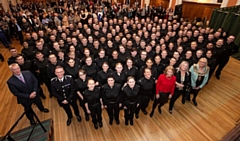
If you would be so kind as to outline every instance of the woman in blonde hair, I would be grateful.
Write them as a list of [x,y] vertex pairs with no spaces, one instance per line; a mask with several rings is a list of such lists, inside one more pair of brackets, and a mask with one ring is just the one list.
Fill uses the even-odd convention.
[[154,113],[154,110],[159,103],[158,110],[161,115],[161,108],[164,104],[168,102],[168,97],[169,99],[173,96],[175,87],[176,77],[174,75],[174,67],[170,66],[167,66],[165,70],[164,69],[164,73],[159,76],[156,85],[156,94],[154,102],[152,108],[152,112],[150,113],[150,117],[152,117]]
[[180,96],[181,94],[182,96],[182,104],[186,103],[185,102],[186,96],[186,91],[189,90],[189,89],[191,85],[191,77],[189,71],[189,65],[187,61],[182,61],[179,66],[176,70],[175,74],[176,78],[176,80],[175,84],[176,84],[173,97],[171,98],[169,106],[169,113],[172,114],[172,110],[175,102]]
[[[209,75],[209,71],[208,62],[206,58],[202,58],[200,59],[199,59],[198,63],[191,66],[190,70],[189,70],[191,73],[191,84],[192,88],[191,92],[195,95],[194,96],[192,100],[195,106],[197,106],[196,98],[200,90],[204,87],[208,80]],[[190,96],[186,99],[189,100],[190,100]]]

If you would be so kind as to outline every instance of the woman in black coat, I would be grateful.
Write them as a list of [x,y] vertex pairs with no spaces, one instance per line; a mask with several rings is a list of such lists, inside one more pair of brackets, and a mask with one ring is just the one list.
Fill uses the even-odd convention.
[[189,65],[187,61],[183,61],[176,70],[175,74],[176,78],[176,83],[175,81],[176,86],[174,91],[174,95],[172,97],[170,101],[169,108],[169,113],[172,114],[172,110],[175,102],[182,94],[182,104],[185,104],[185,100],[187,96],[186,93],[187,95],[187,93],[190,89],[191,83],[191,79],[190,72],[187,70],[189,70],[189,66],[187,65]]

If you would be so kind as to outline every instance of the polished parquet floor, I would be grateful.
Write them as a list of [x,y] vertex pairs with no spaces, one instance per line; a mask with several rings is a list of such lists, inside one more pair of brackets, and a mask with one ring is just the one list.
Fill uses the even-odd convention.
[[[54,137],[55,141],[79,141],[84,140],[93,141],[112,141],[116,140],[125,141],[172,141],[176,140],[181,141],[215,141],[219,140],[233,128],[240,119],[240,76],[239,72],[240,68],[240,64],[238,60],[231,58],[230,61],[224,69],[220,80],[218,80],[213,76],[208,85],[201,90],[197,99],[199,105],[196,107],[190,102],[186,102],[186,104],[182,106],[180,99],[176,102],[172,115],[168,113],[168,103],[162,109],[162,114],[159,114],[156,109],[154,116],[152,118],[141,113],[139,119],[134,119],[134,126],[125,126],[124,123],[123,111],[120,112],[120,125],[116,125],[115,121],[111,127],[108,123],[108,118],[106,110],[103,110],[103,128],[95,130],[91,121],[87,122],[84,119],[83,110],[80,109],[83,120],[80,124],[74,116],[72,123],[69,127],[66,124],[67,117],[63,109],[59,107],[55,98],[49,98],[49,95],[45,86],[43,88],[47,99],[43,101],[45,107],[50,109],[50,113],[43,113],[38,110],[35,105],[32,107],[41,120],[52,118],[54,122]],[[6,82],[11,75],[11,74],[6,62],[0,62],[0,136],[3,136],[15,122],[23,112],[23,107],[17,104],[16,98],[12,95],[8,89]],[[30,125],[29,121],[24,117],[13,131],[21,129]],[[4,56],[7,59],[10,53],[0,43],[0,51]],[[15,41],[12,46],[16,47],[20,52],[21,46]],[[147,109],[149,113],[152,105],[152,101]]]

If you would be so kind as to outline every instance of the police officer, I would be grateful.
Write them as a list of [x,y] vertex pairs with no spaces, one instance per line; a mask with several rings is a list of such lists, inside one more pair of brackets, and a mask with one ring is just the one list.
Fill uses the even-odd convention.
[[51,81],[51,86],[52,94],[56,97],[57,97],[59,105],[63,107],[68,116],[67,125],[68,126],[71,124],[72,112],[70,108],[70,106],[71,104],[73,108],[78,121],[81,122],[81,117],[79,114],[79,110],[76,103],[74,80],[73,80],[72,76],[68,75],[64,75],[65,73],[65,72],[62,66],[56,66],[55,71],[55,73],[57,77],[52,78]]

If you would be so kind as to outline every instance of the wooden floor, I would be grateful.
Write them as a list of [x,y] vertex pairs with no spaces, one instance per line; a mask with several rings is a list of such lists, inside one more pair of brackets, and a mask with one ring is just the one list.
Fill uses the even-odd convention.
[[[50,109],[50,113],[42,113],[34,105],[34,110],[41,120],[53,118],[54,124],[54,137],[56,141],[77,141],[81,140],[98,141],[111,141],[115,140],[128,141],[156,141],[154,140],[171,141],[175,140],[182,141],[216,141],[220,139],[233,128],[240,118],[240,72],[239,74],[240,66],[239,61],[231,58],[229,63],[224,69],[221,76],[221,80],[218,80],[214,77],[212,77],[208,85],[201,90],[197,99],[198,107],[195,107],[192,103],[188,102],[184,105],[181,104],[180,100],[177,101],[172,115],[168,114],[168,103],[162,109],[162,114],[159,114],[156,109],[154,116],[152,118],[141,113],[139,119],[134,119],[134,126],[125,126],[124,123],[123,111],[120,112],[120,125],[116,125],[115,122],[111,127],[108,123],[108,117],[105,109],[103,112],[103,128],[95,130],[91,121],[87,122],[83,119],[81,123],[77,122],[76,116],[73,119],[72,124],[67,128],[66,123],[67,117],[62,108],[59,107],[55,98],[50,99],[46,88],[44,86],[43,88],[48,99],[42,101],[46,107]],[[16,121],[23,111],[23,107],[17,104],[16,98],[10,93],[6,84],[7,80],[11,75],[6,62],[0,63],[0,132],[0,136],[4,135]],[[15,129],[15,131],[30,125],[29,122],[25,116],[19,123]],[[6,59],[10,56],[8,50],[1,46],[0,51]],[[12,46],[18,47],[19,52],[21,48],[15,41]],[[147,110],[149,113],[151,109],[152,101]],[[84,118],[83,112],[80,108],[82,117]]]

